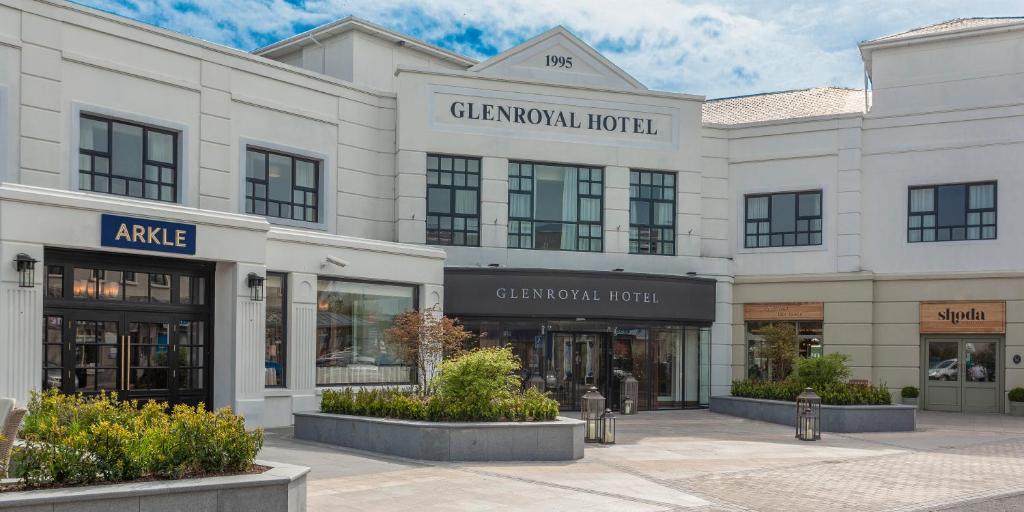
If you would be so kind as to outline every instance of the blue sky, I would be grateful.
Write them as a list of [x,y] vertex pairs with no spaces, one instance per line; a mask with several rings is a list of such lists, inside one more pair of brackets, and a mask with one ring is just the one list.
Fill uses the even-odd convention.
[[654,89],[702,94],[711,98],[826,85],[862,87],[863,77],[857,42],[953,18],[983,16],[1024,16],[1024,4],[1019,0],[885,0],[824,1],[820,0],[734,0],[711,2],[660,0],[239,0],[84,0],[80,3],[199,38],[245,50],[251,50],[345,16],[354,15],[473,58],[484,59],[561,23],[646,85]]

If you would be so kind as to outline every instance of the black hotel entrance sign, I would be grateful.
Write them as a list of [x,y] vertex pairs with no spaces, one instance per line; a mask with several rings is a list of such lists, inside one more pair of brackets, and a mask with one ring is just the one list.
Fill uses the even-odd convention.
[[107,247],[114,247],[162,252],[195,255],[196,250],[196,225],[121,216],[109,214],[103,214],[101,220],[101,245]]
[[706,322],[713,322],[715,310],[715,281],[711,279],[675,276],[605,272],[528,269],[495,269],[449,268],[445,270],[445,310],[447,314],[460,316],[577,318],[590,318]]

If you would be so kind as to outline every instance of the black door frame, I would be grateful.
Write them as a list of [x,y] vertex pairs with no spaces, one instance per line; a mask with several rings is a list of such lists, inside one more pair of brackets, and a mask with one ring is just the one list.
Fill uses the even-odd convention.
[[[213,394],[214,342],[214,287],[215,263],[114,253],[92,252],[47,248],[44,253],[44,299],[43,316],[61,316],[65,318],[63,325],[64,346],[62,351],[63,369],[62,392],[77,392],[72,383],[75,376],[75,345],[73,323],[70,319],[108,318],[118,323],[119,369],[116,386],[119,395],[126,398],[153,399],[171,402],[204,403],[210,409]],[[177,352],[171,349],[175,329],[181,320],[204,321],[203,344],[203,390],[177,390],[177,375],[168,375],[169,386],[166,392],[153,392],[149,393],[126,391],[124,358],[131,356],[124,351],[129,322],[133,321],[166,323],[168,327],[168,372],[177,368]],[[169,286],[171,303],[143,303],[74,298],[74,267],[116,271],[142,273],[165,273],[171,275]],[[179,303],[180,291],[180,279],[182,275],[205,278],[201,305]],[[47,297],[49,269],[52,265],[63,267],[62,297]],[[84,395],[96,393],[83,391]]]
[[[541,353],[541,375],[547,375],[548,369],[548,356],[546,352],[547,346],[554,350],[558,350],[554,342],[555,335],[567,335],[571,336],[573,364],[575,373],[575,362],[577,339],[580,335],[592,335],[597,338],[596,349],[600,351],[599,355],[601,368],[599,374],[595,376],[595,383],[603,396],[610,397],[611,385],[611,365],[612,361],[611,348],[611,336],[605,331],[569,331],[563,330],[557,331],[553,330],[546,333],[545,353]],[[585,391],[586,384],[583,389],[575,389],[571,391],[570,403],[560,403],[560,407],[564,410],[580,410],[580,397]],[[610,398],[606,398],[606,407],[611,407]],[[574,381],[578,378],[574,374]]]

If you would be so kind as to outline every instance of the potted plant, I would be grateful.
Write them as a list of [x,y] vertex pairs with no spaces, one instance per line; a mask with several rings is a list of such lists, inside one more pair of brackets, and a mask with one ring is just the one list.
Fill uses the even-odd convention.
[[1009,402],[1009,413],[1013,416],[1024,417],[1024,388],[1020,387],[1017,387],[1010,390],[1008,394]]
[[902,403],[905,405],[917,406],[918,404],[919,389],[914,386],[907,386],[902,388],[901,393]]

